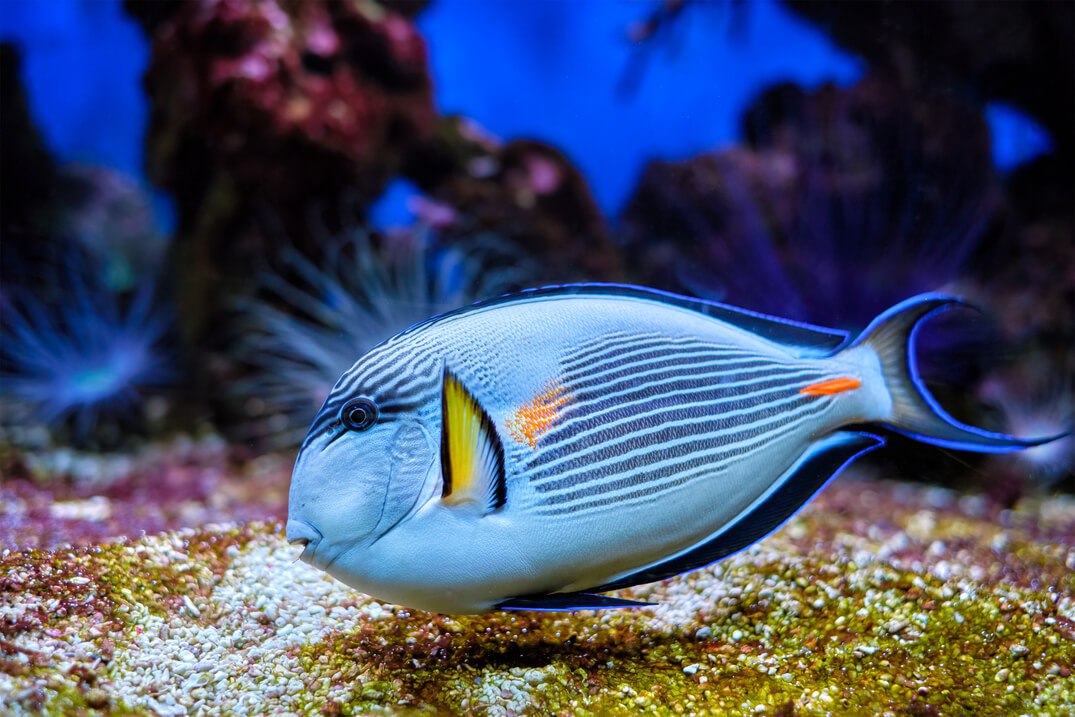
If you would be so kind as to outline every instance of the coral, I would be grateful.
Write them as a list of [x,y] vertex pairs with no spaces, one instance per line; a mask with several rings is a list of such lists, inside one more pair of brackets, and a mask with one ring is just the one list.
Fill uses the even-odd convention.
[[224,381],[246,420],[236,435],[241,439],[266,438],[276,447],[297,446],[335,382],[357,359],[375,345],[419,321],[470,303],[529,285],[538,267],[502,240],[480,234],[449,248],[436,248],[429,232],[411,231],[384,237],[378,248],[367,231],[354,224],[339,237],[328,236],[330,232],[315,215],[312,223],[325,249],[324,257],[315,263],[292,246],[282,252],[280,265],[260,274],[260,298],[239,300],[240,317],[228,357],[244,367],[238,379]]
[[55,435],[89,446],[115,448],[126,439],[124,433],[145,433],[148,394],[171,376],[169,357],[164,348],[171,323],[155,286],[165,242],[156,232],[149,202],[143,191],[123,175],[103,168],[75,165],[59,166],[45,148],[28,115],[17,74],[17,58],[10,45],[0,48],[3,136],[0,223],[0,437],[3,443],[38,445],[49,441],[48,427]]
[[154,210],[146,190],[130,177],[105,167],[71,164],[60,167],[56,193],[54,217],[49,230],[68,241],[76,241],[101,265],[102,280],[106,288],[113,291],[131,290],[145,277],[160,274],[168,242],[158,231]]
[[1026,450],[995,458],[997,478],[994,488],[1008,493],[1002,498],[1011,500],[1041,487],[1047,488],[1065,484],[1070,490],[1075,474],[1075,389],[1072,384],[1073,368],[1048,359],[1045,353],[1037,351],[1015,358],[1011,367],[990,377],[978,390],[983,401],[996,407],[1005,418],[1008,432],[1018,435],[1064,436],[1058,440]]
[[[788,84],[766,90],[743,118],[746,146],[704,155],[679,163],[651,163],[623,217],[622,236],[640,281],[728,302],[772,314],[858,331],[883,309],[917,292],[941,290],[962,294],[984,308],[983,319],[966,312],[940,317],[922,332],[918,364],[943,404],[962,417],[981,416],[982,406],[947,402],[947,396],[970,396],[983,375],[1003,364],[1004,352],[1020,347],[1029,361],[1042,351],[1064,379],[1071,347],[1072,247],[1069,223],[1038,194],[1034,214],[1014,203],[991,164],[989,134],[979,107],[955,97],[911,94],[877,73],[846,89],[826,86],[809,93]],[[921,475],[928,466],[917,448],[903,445],[884,460],[901,462],[904,475]],[[948,480],[982,480],[979,458],[966,467],[952,463]],[[994,476],[1001,461],[992,461],[985,472]],[[991,427],[1004,429],[1000,416]]]
[[488,231],[508,239],[542,263],[544,283],[564,283],[574,280],[597,280],[612,281],[622,279],[621,258],[609,235],[606,224],[582,174],[560,150],[533,140],[517,140],[504,143],[470,120],[458,117],[442,117],[433,136],[413,149],[402,171],[431,197],[430,209],[441,237],[446,241]]
[[[319,266],[342,250],[324,242],[347,233],[347,223],[331,224],[328,234],[314,232],[307,222],[306,208],[338,202],[342,195],[353,194],[359,220],[393,177],[411,178],[425,194],[420,214],[436,221],[439,242],[446,247],[478,235],[495,234],[521,255],[540,256],[543,282],[620,278],[618,256],[584,179],[567,158],[551,147],[525,140],[503,144],[482,135],[464,120],[436,117],[424,42],[412,21],[422,2],[286,2],[275,0],[211,0],[169,5],[126,4],[152,37],[153,57],[145,80],[152,107],[147,149],[149,176],[175,197],[178,225],[172,262],[177,270],[182,338],[190,354],[221,351],[245,327],[230,324],[227,315],[233,297],[258,291],[249,268],[262,263],[279,268],[287,259],[261,229],[257,217],[271,211],[297,252]],[[212,404],[218,394],[209,362],[187,362],[194,373],[185,383],[192,401]]]
[[[319,250],[305,231],[304,208],[318,201],[335,199],[342,187],[354,190],[368,203],[378,196],[398,169],[409,148],[432,132],[435,118],[425,45],[408,16],[376,2],[278,2],[274,0],[213,0],[162,7],[140,3],[128,3],[127,10],[145,18],[144,25],[151,34],[152,58],[144,81],[152,105],[146,155],[149,177],[174,196],[177,214],[175,264],[183,279],[179,286],[183,336],[192,350],[206,350],[231,292],[242,289],[250,267],[268,251],[256,226],[258,210],[270,207],[302,250],[314,256]],[[191,389],[206,386],[204,374],[190,378]]]
[[206,185],[223,181],[243,201],[256,194],[271,203],[309,199],[344,186],[356,186],[368,199],[378,195],[406,147],[431,132],[434,118],[424,44],[409,20],[376,3],[291,3],[217,0],[181,6],[153,29],[153,58],[145,82],[154,106],[149,139],[151,177],[178,196],[181,220],[194,219],[191,207],[211,198]]
[[[124,296],[98,284],[101,275],[92,262],[81,263],[75,247],[58,265],[44,266],[43,280],[30,289],[25,286],[5,286],[0,311],[4,339],[0,344],[0,388],[8,426],[32,422],[44,423],[56,430],[66,429],[70,439],[83,443],[91,439],[112,443],[122,438],[115,430],[119,424],[133,429],[144,423],[147,392],[167,381],[170,374],[169,356],[165,348],[170,322],[165,312],[154,303],[157,298],[152,284],[145,284]],[[24,282],[32,281],[33,269],[25,268],[21,275]]]
[[[1070,61],[1075,35],[1075,10],[1070,3],[967,3],[956,0],[933,0],[927,3],[886,3],[880,7],[870,8],[852,3],[823,3],[787,0],[786,4],[793,11],[813,21],[841,45],[866,58],[874,67],[897,74],[905,87],[934,88],[942,92],[1005,102],[1021,108],[1038,119],[1050,132],[1057,147],[1057,154],[1070,160],[1075,122],[1075,69]],[[938,37],[937,28],[946,28],[941,42]]]

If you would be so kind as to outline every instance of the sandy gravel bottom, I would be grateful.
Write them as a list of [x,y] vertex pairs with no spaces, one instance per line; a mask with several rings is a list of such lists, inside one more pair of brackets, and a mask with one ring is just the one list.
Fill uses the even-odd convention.
[[1067,715],[1075,712],[1075,502],[1069,497],[1023,501],[1015,510],[1000,510],[981,498],[924,486],[841,480],[775,535],[716,566],[621,594],[660,603],[651,609],[560,614],[500,613],[475,617],[437,616],[384,605],[297,561],[277,522],[207,524],[134,539],[86,541],[79,547],[27,547],[0,552],[0,701],[6,714],[262,714],[469,713],[481,715],[558,714],[716,714]]

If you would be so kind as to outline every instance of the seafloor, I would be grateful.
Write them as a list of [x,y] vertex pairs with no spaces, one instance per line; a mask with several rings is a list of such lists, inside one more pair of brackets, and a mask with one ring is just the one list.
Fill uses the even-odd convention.
[[[51,465],[18,466],[25,476],[2,486],[0,581],[0,701],[6,714],[491,714],[1038,715],[1075,713],[1075,500],[1069,497],[1027,499],[1006,511],[981,498],[925,486],[842,478],[777,534],[716,566],[622,594],[659,603],[650,609],[562,614],[500,613],[477,617],[445,617],[377,603],[298,561],[279,525],[285,492],[288,462],[267,460],[243,469],[211,450],[187,447],[184,459],[169,466],[144,456],[117,468],[73,469],[68,494],[43,491],[34,480]],[[110,469],[141,476],[126,483],[100,475]],[[229,514],[251,522],[223,522]]]

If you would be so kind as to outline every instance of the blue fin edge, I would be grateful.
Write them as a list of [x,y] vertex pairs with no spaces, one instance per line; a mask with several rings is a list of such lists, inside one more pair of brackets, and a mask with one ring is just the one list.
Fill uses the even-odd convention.
[[935,316],[955,308],[979,309],[958,296],[940,293],[926,293],[911,297],[889,308],[873,319],[870,323],[846,348],[851,348],[866,342],[878,327],[894,317],[923,304],[936,304],[916,319],[908,334],[905,359],[911,382],[918,395],[934,415],[950,427],[996,443],[982,443],[935,436],[886,421],[878,421],[877,424],[917,441],[950,449],[984,453],[1007,453],[1037,446],[1068,436],[1070,432],[1037,439],[1023,439],[1007,434],[993,432],[960,422],[946,411],[928,389],[921,377],[916,359],[917,337],[923,326]]
[[496,609],[509,610],[552,611],[589,610],[619,608],[633,608],[651,606],[655,604],[602,595],[597,595],[584,592],[572,592],[570,593],[553,593],[542,595],[522,596],[504,601],[496,605]]

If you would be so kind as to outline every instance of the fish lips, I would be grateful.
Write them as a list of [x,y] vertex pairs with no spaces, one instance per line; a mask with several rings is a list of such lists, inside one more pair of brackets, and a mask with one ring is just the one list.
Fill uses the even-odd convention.
[[311,564],[316,564],[315,559],[317,548],[321,544],[323,537],[319,530],[310,523],[302,520],[288,519],[285,530],[286,538],[289,544],[304,546],[299,558],[304,561]]

